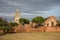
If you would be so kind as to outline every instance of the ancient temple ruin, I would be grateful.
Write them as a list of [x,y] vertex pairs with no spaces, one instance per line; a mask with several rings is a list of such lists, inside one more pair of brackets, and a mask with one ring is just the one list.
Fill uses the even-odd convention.
[[56,18],[53,16],[51,16],[47,18],[44,24],[46,25],[44,26],[57,26],[58,23]]

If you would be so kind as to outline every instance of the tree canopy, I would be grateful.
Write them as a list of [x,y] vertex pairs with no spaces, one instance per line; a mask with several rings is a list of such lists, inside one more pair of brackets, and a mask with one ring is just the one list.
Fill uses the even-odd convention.
[[33,17],[32,22],[34,22],[40,24],[42,24],[44,22],[44,18],[42,16],[38,16],[34,18]]
[[0,27],[5,26],[7,26],[8,23],[6,19],[0,18]]
[[11,22],[12,23],[8,23],[6,19],[0,18],[0,30],[4,30],[2,31],[6,32],[13,29],[13,26],[17,26],[19,24],[15,23]]
[[29,20],[24,18],[20,18],[22,19],[19,19],[20,24],[29,24]]

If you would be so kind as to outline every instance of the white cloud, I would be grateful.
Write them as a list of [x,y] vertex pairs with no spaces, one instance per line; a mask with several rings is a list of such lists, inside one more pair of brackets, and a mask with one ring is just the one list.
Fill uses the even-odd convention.
[[21,13],[21,15],[31,15],[33,14],[27,13]]
[[42,13],[40,14],[44,13],[42,14],[46,13],[50,13],[50,11],[34,11],[37,13]]
[[7,0],[1,0],[4,2],[9,5],[15,6],[19,6],[23,4],[20,3],[17,3],[15,0],[15,2]]
[[38,14],[26,13],[21,13],[21,16],[32,16],[30,17],[35,16],[41,16],[45,14]]
[[12,17],[16,15],[13,13],[0,13],[0,17],[1,16],[5,17],[4,16],[8,17]]

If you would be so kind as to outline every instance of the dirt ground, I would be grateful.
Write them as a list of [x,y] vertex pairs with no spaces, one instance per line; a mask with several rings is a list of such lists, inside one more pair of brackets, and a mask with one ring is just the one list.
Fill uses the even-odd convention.
[[60,40],[60,32],[35,32],[33,33],[12,33],[1,36],[0,35],[0,40]]

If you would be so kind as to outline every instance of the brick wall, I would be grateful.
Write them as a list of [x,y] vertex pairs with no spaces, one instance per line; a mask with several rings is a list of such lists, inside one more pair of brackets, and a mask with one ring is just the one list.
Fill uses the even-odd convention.
[[37,28],[30,27],[32,26],[28,24],[23,25],[25,26],[21,25],[18,26],[13,28],[14,30],[11,32],[60,32],[60,27],[49,27],[41,26]]
[[0,30],[0,32],[3,32],[3,30]]

